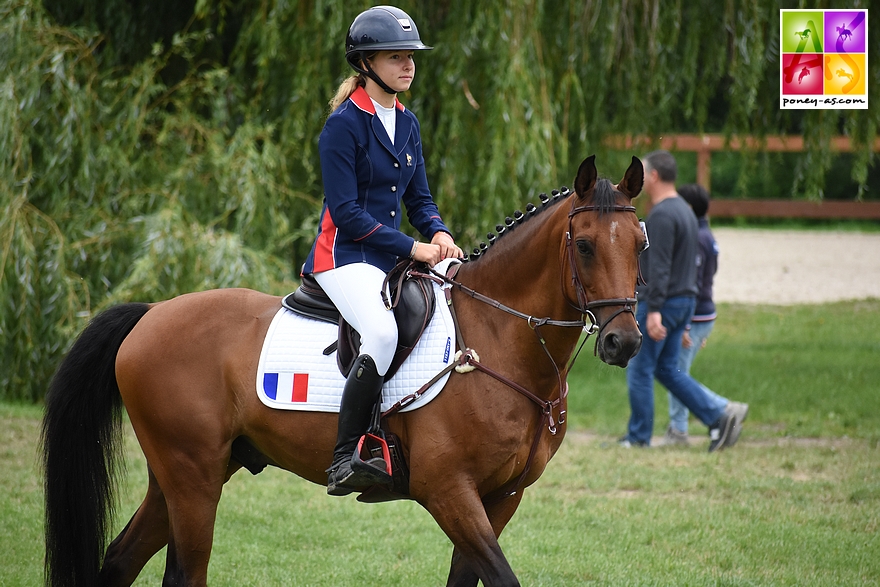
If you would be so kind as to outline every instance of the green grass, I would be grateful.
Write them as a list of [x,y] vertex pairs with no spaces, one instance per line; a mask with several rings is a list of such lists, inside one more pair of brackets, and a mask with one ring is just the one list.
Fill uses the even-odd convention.
[[[716,390],[752,404],[741,442],[732,450],[708,455],[703,442],[687,449],[624,450],[613,439],[622,433],[629,413],[622,370],[601,365],[586,346],[571,379],[571,428],[561,450],[537,484],[530,488],[500,543],[524,586],[598,585],[793,586],[880,586],[880,301],[783,308],[722,307],[714,334],[695,362],[694,374]],[[322,489],[276,469],[254,476],[241,472],[227,484],[219,510],[210,574],[210,585],[347,586],[415,586],[444,585],[452,546],[427,513],[412,502],[363,505],[350,498],[328,498]],[[0,480],[0,545],[5,555],[0,570],[0,586],[40,585],[42,557],[42,491],[36,463],[40,407],[0,404],[0,438],[4,460]],[[128,472],[122,488],[117,528],[121,528],[141,500],[146,482],[145,465],[132,433],[127,436]],[[153,558],[135,585],[160,585],[165,552]],[[657,393],[657,428],[665,423],[665,394]],[[703,433],[702,425],[692,422],[692,434]]]
[[[746,436],[761,438],[780,436],[827,437],[848,436],[880,441],[880,299],[832,304],[783,307],[773,306],[719,305],[719,319],[706,347],[699,352],[691,371],[692,375],[718,393],[728,398],[749,403],[751,407]],[[606,365],[589,356],[589,342],[570,375],[569,409],[576,425],[605,434],[623,434],[629,414],[624,370]],[[655,434],[661,434],[668,420],[665,390],[657,384]],[[703,433],[706,429],[692,418],[691,433]]]

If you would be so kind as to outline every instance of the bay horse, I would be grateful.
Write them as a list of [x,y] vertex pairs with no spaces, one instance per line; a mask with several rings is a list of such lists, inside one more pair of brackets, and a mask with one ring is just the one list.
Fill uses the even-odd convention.
[[[262,405],[255,393],[257,361],[270,322],[280,307],[281,298],[245,289],[225,289],[186,294],[160,303],[129,303],[113,307],[96,316],[75,342],[53,377],[46,399],[42,436],[45,495],[46,582],[52,586],[130,586],[153,554],[168,545],[163,585],[205,586],[216,512],[224,483],[242,466],[231,451],[235,440],[243,437],[272,464],[317,484],[324,484],[336,436],[336,414],[274,410]],[[596,334],[595,354],[607,363],[624,367],[640,347],[641,338],[633,312],[639,253],[647,244],[632,203],[643,184],[643,166],[635,156],[619,185],[598,178],[593,155],[580,164],[572,192],[541,197],[542,205],[526,207],[482,254],[459,266],[450,297],[468,363],[479,368],[469,373],[452,373],[443,391],[423,408],[386,416],[383,424],[399,438],[410,472],[408,497],[426,508],[454,545],[447,585],[460,587],[520,585],[497,540],[519,505],[525,488],[538,479],[565,437],[566,378],[583,330]],[[148,487],[143,501],[121,533],[106,547],[118,466],[122,409],[126,411],[148,464]]]

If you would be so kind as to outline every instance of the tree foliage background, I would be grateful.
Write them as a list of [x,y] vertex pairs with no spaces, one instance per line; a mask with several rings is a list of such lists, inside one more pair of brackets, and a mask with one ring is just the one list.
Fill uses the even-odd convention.
[[[40,400],[53,370],[75,335],[96,311],[116,302],[161,300],[192,290],[243,285],[281,295],[292,288],[313,237],[322,194],[316,140],[327,114],[327,102],[347,72],[341,46],[352,18],[373,3],[355,0],[263,0],[245,3],[221,0],[0,0],[0,399]],[[497,221],[541,192],[569,183],[584,156],[598,152],[601,172],[614,178],[624,170],[630,155],[606,150],[602,138],[612,134],[660,135],[671,132],[722,132],[729,135],[804,134],[808,147],[793,169],[769,169],[787,177],[792,197],[820,199],[833,157],[827,138],[846,133],[860,146],[852,167],[858,198],[878,196],[866,190],[880,111],[780,111],[778,107],[778,9],[868,7],[857,0],[802,3],[765,0],[440,0],[397,3],[417,21],[423,40],[437,49],[418,55],[418,76],[412,92],[401,98],[421,119],[431,185],[444,216],[463,245],[474,245]],[[736,187],[741,193],[762,162],[757,155],[746,158]],[[879,13],[870,10],[870,55],[880,56]],[[872,103],[880,80],[880,59],[873,58],[868,77]]]

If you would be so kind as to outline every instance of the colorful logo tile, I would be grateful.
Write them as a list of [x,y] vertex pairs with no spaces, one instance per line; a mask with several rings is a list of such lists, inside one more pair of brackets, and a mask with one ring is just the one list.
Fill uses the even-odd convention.
[[825,75],[824,93],[831,95],[848,95],[857,96],[866,94],[866,80],[867,74],[865,54],[826,54],[824,71]]
[[822,10],[792,10],[790,11],[783,11],[781,29],[781,49],[783,53],[823,53],[824,23],[824,15]]
[[814,95],[823,93],[823,54],[815,54],[791,53],[782,55],[783,71],[782,91],[783,95],[795,94]]
[[837,53],[866,53],[867,11],[828,11],[825,15],[826,24],[825,29],[824,43],[827,51]]
[[868,65],[868,10],[790,10],[782,9],[780,15],[780,109],[868,109],[867,79]]

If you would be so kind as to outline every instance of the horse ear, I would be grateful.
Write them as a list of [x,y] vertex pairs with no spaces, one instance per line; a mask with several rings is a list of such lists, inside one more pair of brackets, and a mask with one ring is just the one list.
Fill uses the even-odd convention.
[[644,180],[644,168],[642,163],[637,157],[633,156],[632,162],[618,186],[619,191],[631,199],[639,195],[642,189]]
[[584,198],[589,191],[594,188],[598,176],[595,164],[595,155],[591,155],[582,162],[580,166],[574,183],[575,191],[579,198]]

